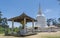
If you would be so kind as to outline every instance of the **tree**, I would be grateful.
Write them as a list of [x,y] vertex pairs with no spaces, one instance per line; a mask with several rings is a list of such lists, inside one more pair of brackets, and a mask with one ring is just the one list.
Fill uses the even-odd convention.
[[60,0],[56,0],[59,1],[60,1]]
[[59,4],[60,6],[60,0],[57,0]]
[[57,23],[56,19],[52,19],[53,26],[54,24],[56,27]]
[[14,32],[18,32],[19,30],[18,26],[17,28],[16,26],[14,29]]
[[47,19],[47,25],[50,26],[51,19]]
[[2,29],[1,33],[3,31],[7,31],[8,27],[9,27],[7,23],[7,18],[2,18],[2,14],[0,10],[0,26],[1,28],[0,29]]
[[2,15],[0,10],[0,26],[2,23]]
[[58,22],[60,23],[60,18],[58,18]]
[[51,19],[47,19],[47,23],[49,27],[52,21],[52,25],[55,25],[56,27],[57,23],[56,19],[50,18]]

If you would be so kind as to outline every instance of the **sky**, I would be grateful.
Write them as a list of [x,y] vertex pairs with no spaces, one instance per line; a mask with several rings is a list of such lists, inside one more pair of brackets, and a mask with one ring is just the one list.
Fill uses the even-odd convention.
[[[7,17],[7,19],[17,16],[21,15],[23,12],[27,14],[27,15],[36,19],[36,16],[38,12],[39,4],[40,3],[41,8],[42,12],[46,17],[47,18],[56,18],[56,19],[60,17],[60,6],[58,1],[56,0],[0,0],[0,11],[2,12],[3,16],[3,17]],[[15,27],[17,25],[18,26],[20,24],[16,23],[15,22]],[[11,22],[8,22],[8,23],[10,26],[11,28]]]

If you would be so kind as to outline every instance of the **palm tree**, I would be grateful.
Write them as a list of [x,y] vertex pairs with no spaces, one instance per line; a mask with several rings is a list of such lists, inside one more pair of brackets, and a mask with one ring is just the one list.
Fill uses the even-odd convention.
[[4,30],[6,31],[9,27],[7,23],[7,18],[2,18],[2,15],[0,10],[0,27],[3,28],[4,28],[1,32]]

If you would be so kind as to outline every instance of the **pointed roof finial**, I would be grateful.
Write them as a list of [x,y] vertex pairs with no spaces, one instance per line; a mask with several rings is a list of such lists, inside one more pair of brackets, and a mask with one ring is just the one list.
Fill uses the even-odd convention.
[[39,11],[40,9],[40,2],[39,4]]
[[40,3],[39,4],[39,10],[38,14],[42,15],[42,13]]

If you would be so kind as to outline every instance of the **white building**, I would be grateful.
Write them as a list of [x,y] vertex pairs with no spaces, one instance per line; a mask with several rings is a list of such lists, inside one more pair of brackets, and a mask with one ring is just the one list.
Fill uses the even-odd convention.
[[35,27],[44,28],[48,27],[47,24],[46,18],[42,12],[39,4],[39,9],[38,13],[36,17],[37,21]]

